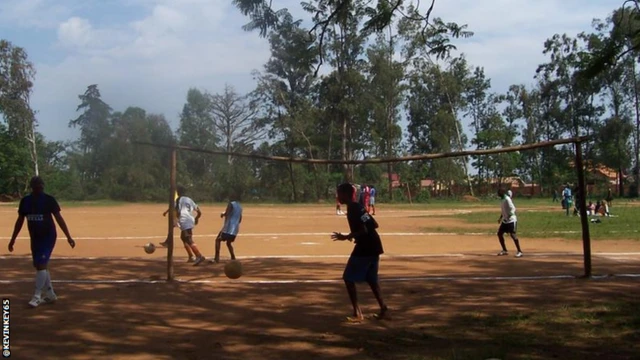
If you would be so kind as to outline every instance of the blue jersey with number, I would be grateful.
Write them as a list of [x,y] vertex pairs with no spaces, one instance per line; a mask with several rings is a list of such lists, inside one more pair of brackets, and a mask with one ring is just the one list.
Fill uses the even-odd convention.
[[239,231],[239,226],[241,221],[242,215],[242,208],[239,202],[233,201],[229,203],[228,209],[230,206],[230,211],[228,211],[225,220],[224,226],[221,232],[231,235],[237,235]]
[[18,213],[27,219],[29,233],[32,241],[37,241],[55,239],[57,235],[55,221],[54,223],[53,214],[60,212],[60,208],[55,198],[49,195],[43,193],[38,195],[31,194],[26,196],[20,201]]

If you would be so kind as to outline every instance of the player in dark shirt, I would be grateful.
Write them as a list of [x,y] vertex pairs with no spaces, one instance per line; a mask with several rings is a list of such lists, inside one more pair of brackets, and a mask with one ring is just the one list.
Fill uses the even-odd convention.
[[32,178],[30,184],[33,193],[24,197],[20,202],[18,212],[19,216],[15,224],[14,231],[8,246],[8,251],[13,252],[16,239],[21,230],[26,218],[31,241],[31,248],[33,264],[37,271],[35,281],[35,293],[29,305],[35,308],[41,304],[54,302],[57,298],[52,286],[50,275],[48,271],[48,263],[56,242],[57,233],[54,218],[65,234],[71,247],[75,248],[75,243],[70,234],[66,224],[60,213],[60,208],[55,198],[44,193],[44,181],[38,176]]
[[353,317],[348,317],[348,321],[361,321],[365,318],[358,304],[357,296],[356,283],[361,282],[367,282],[378,302],[380,307],[380,313],[375,316],[379,319],[383,318],[388,309],[381,296],[378,274],[380,255],[384,252],[381,240],[377,231],[378,225],[374,218],[367,212],[364,206],[353,199],[354,189],[351,184],[341,184],[337,189],[340,202],[347,205],[347,218],[351,232],[347,235],[337,232],[333,233],[332,238],[336,241],[342,241],[355,239],[355,245],[344,271],[343,277],[353,308]]

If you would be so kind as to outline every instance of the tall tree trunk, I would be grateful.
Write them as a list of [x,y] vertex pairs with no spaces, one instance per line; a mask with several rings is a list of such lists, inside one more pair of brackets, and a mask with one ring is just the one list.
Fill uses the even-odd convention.
[[292,193],[292,197],[291,197],[294,203],[298,203],[297,192],[296,183],[294,174],[293,169],[293,164],[290,162],[288,162],[288,167],[290,178]]
[[[446,91],[445,94],[450,107],[451,112],[454,119],[454,123],[457,136],[458,146],[458,151],[464,151],[464,148],[462,144],[462,138],[459,126],[458,125],[457,112],[453,105],[450,95],[448,91]],[[467,166],[469,161],[467,156],[462,156],[463,162],[462,166],[469,188],[469,192],[471,196],[475,196],[472,182]],[[440,75],[441,81],[443,80],[441,72]]]
[[32,120],[31,125],[31,129],[29,130],[29,134],[27,137],[27,139],[31,145],[30,148],[31,157],[33,162],[34,168],[35,176],[39,176],[38,156],[37,151],[35,128],[34,122]]
[[[346,117],[342,114],[342,147],[341,152],[342,152],[341,156],[343,161],[348,160],[348,146],[347,148],[348,140],[348,125]],[[345,181],[349,182],[353,181],[351,174],[349,165],[343,162],[343,170]]]
[[[226,138],[226,150],[227,152],[231,152],[232,146],[232,137],[231,126],[232,125],[228,124]],[[228,164],[231,165],[232,163],[232,158],[230,154],[227,157]]]
[[[389,91],[388,114],[386,127],[387,129],[386,154],[387,157],[391,157],[393,148],[391,129],[395,117],[394,98],[394,89],[390,85]],[[393,167],[392,163],[387,163],[388,186],[389,200],[393,201],[394,198],[393,193]],[[392,71],[393,69],[393,39],[392,28],[393,27],[389,26],[389,70]]]
[[634,178],[636,186],[636,192],[633,196],[637,196],[639,191],[638,187],[640,187],[640,103],[637,77],[635,65],[635,61],[633,61],[633,68],[632,68],[634,87],[633,85],[634,93],[635,112],[636,118],[635,140],[634,159],[635,164],[634,173]]

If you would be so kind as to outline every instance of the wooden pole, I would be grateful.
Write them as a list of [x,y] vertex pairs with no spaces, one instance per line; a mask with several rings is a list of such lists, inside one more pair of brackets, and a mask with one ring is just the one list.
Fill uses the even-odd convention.
[[579,212],[581,220],[583,243],[584,267],[584,277],[590,278],[592,274],[591,251],[589,221],[586,208],[586,185],[582,155],[582,143],[579,141],[575,143],[576,151],[576,166],[578,177],[579,187],[578,192],[579,200],[577,204],[579,207]]
[[168,246],[167,259],[167,281],[173,281],[174,277],[173,259],[174,241],[175,212],[175,195],[177,188],[176,182],[177,164],[177,149],[173,148],[171,151],[170,168],[170,185],[169,212],[168,216],[169,220],[169,231],[167,239]]
[[[216,155],[220,155],[276,161],[297,163],[355,165],[360,164],[373,164],[394,163],[410,161],[428,160],[466,156],[490,155],[495,154],[522,151],[586,141],[591,138],[584,136],[578,138],[562,139],[532,144],[519,145],[515,146],[490,149],[461,151],[455,152],[431,154],[422,154],[393,158],[380,158],[357,160],[339,160],[317,159],[311,159],[263,155],[258,153],[244,153],[202,149],[184,146],[169,145],[157,144],[145,142],[134,142],[137,144],[165,148],[182,150]],[[347,171],[347,175],[352,174]],[[353,181],[348,178],[347,181]]]

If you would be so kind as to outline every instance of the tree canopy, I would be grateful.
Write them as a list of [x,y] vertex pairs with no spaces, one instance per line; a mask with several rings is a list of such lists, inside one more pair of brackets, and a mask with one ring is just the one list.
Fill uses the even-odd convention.
[[[184,105],[174,130],[163,114],[154,114],[135,106],[115,110],[94,83],[78,91],[77,117],[61,121],[78,131],[78,138],[68,142],[50,142],[36,130],[36,113],[28,104],[35,72],[25,50],[0,40],[0,132],[0,194],[17,194],[23,190],[37,163],[52,192],[64,199],[110,199],[132,201],[165,201],[168,184],[168,150],[137,145],[137,141],[184,145],[211,150],[233,151],[276,156],[352,160],[403,155],[507,147],[587,134],[598,140],[582,145],[589,170],[587,181],[594,186],[594,197],[616,185],[615,194],[635,196],[640,176],[640,87],[638,81],[640,14],[636,1],[628,2],[605,19],[594,21],[592,29],[578,34],[550,34],[543,47],[546,60],[531,72],[535,85],[512,84],[506,91],[496,92],[485,69],[471,63],[464,54],[454,51],[456,39],[475,35],[467,26],[430,17],[435,1],[426,9],[408,3],[379,1],[375,6],[363,0],[310,0],[301,6],[314,21],[309,27],[273,2],[238,0],[234,3],[250,20],[245,29],[259,31],[269,45],[271,55],[262,68],[254,73],[255,89],[240,93],[231,83],[218,93],[192,87],[184,95]],[[332,200],[336,183],[347,181],[374,185],[384,200],[405,201],[409,189],[414,201],[423,201],[432,196],[492,195],[492,187],[514,176],[536,186],[538,196],[546,195],[568,183],[575,183],[574,146],[560,146],[516,153],[407,162],[380,166],[284,163],[183,152],[178,155],[178,179],[200,201],[223,201],[232,191],[246,200],[299,202]],[[608,178],[596,169],[617,173],[618,179]],[[327,66],[321,76],[318,66]]]

